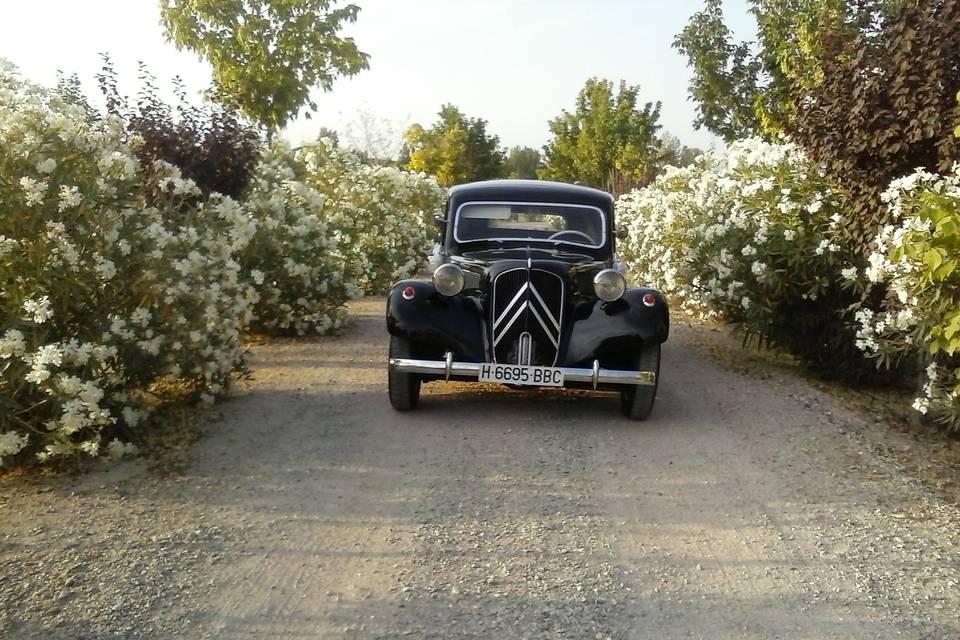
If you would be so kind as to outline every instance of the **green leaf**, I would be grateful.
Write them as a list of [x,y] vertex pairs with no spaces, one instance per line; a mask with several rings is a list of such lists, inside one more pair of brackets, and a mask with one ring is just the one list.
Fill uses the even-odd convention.
[[937,236],[955,236],[958,232],[958,224],[956,215],[950,215],[952,216],[944,217],[937,225],[936,230]]
[[947,319],[948,324],[944,327],[943,332],[944,337],[950,339],[960,334],[960,312],[956,312],[952,317]]
[[938,249],[930,249],[923,255],[923,263],[932,271],[936,270],[943,262],[943,257]]
[[952,259],[946,261],[933,272],[933,280],[938,281],[943,281],[949,278],[954,272],[957,266],[957,261]]
[[952,355],[953,354],[960,350],[960,337],[953,339],[949,341],[944,349],[945,352]]

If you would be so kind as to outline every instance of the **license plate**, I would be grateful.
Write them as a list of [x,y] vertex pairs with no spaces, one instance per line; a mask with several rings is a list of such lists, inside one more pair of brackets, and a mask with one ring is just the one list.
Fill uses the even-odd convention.
[[554,367],[533,366],[527,365],[493,364],[483,364],[480,368],[478,379],[481,382],[490,382],[519,385],[540,386],[563,386],[564,378],[562,369]]

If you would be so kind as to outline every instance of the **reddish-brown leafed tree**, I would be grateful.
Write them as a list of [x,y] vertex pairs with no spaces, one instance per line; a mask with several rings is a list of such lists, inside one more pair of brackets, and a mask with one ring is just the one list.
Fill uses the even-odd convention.
[[881,37],[864,30],[856,40],[824,35],[823,83],[795,98],[796,118],[789,133],[849,192],[852,209],[847,217],[846,227],[854,245],[864,252],[880,225],[889,222],[889,214],[879,198],[890,181],[922,167],[932,171],[944,171],[960,158],[960,142],[954,133],[960,122],[957,97],[960,90],[960,0],[919,0],[884,19]]

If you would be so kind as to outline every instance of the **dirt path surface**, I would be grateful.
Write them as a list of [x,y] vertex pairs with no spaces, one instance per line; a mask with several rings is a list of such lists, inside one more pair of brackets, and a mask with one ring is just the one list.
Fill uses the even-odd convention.
[[590,638],[790,638],[960,638],[960,514],[864,440],[861,420],[789,373],[775,372],[762,378],[729,371],[702,354],[703,328],[678,326],[665,348],[660,395],[650,422],[636,423],[620,418],[616,398],[555,391],[514,392],[466,385],[428,384],[419,411],[395,414],[386,400],[382,299],[355,303],[355,324],[340,338],[272,343],[255,349],[256,382],[229,404],[176,472],[159,473],[140,461],[111,466],[75,479],[10,480],[0,486],[0,638]]

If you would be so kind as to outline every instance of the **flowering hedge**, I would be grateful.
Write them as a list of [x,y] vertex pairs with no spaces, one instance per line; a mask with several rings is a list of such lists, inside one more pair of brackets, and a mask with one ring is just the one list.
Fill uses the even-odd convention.
[[878,312],[865,307],[856,313],[859,327],[857,345],[887,366],[903,359],[913,360],[926,369],[921,395],[914,402],[914,408],[953,430],[960,430],[960,171],[956,165],[952,174],[941,176],[921,171],[893,182],[881,198],[889,205],[891,218],[900,222],[886,226],[878,233],[866,272],[868,280],[886,293]]
[[624,195],[618,202],[619,219],[627,225],[629,233],[621,247],[637,281],[659,287],[679,302],[682,308],[697,315],[721,317],[762,340],[782,346],[818,369],[846,376],[860,376],[871,369],[853,346],[852,330],[841,314],[854,300],[856,269],[837,236],[845,199],[796,146],[751,139],[733,143],[725,154],[706,154],[685,169],[670,168],[651,185]]
[[362,165],[353,155],[324,146],[293,152],[280,146],[265,151],[242,202],[215,194],[207,197],[174,166],[158,161],[143,166],[136,153],[141,143],[116,116],[102,116],[65,97],[23,82],[0,60],[0,310],[0,465],[33,453],[42,461],[76,453],[121,455],[129,450],[132,433],[159,403],[188,396],[212,402],[244,367],[241,333],[248,329],[289,333],[326,332],[340,325],[347,299],[363,290],[377,291],[419,269],[429,244],[428,215],[439,206],[443,194],[433,180],[395,170]]
[[63,104],[0,68],[0,281],[4,284],[0,302],[0,458],[7,458],[30,446],[43,459],[75,452],[122,454],[127,447],[116,436],[144,419],[157,396],[187,392],[207,399],[223,390],[242,363],[239,341],[241,327],[248,323],[257,292],[244,282],[235,254],[252,233],[249,219],[228,199],[199,200],[196,187],[169,164],[141,167],[128,143],[122,122],[110,117],[92,122],[81,108]]
[[323,333],[342,324],[346,299],[365,293],[382,293],[398,280],[418,273],[432,240],[432,213],[442,205],[444,193],[432,178],[387,167],[372,166],[362,163],[355,154],[336,148],[325,140],[294,151],[279,143],[266,153],[257,168],[244,205],[259,229],[240,259],[262,294],[255,311],[254,329],[268,332]]
[[334,204],[339,220],[344,250],[358,265],[358,286],[367,294],[384,293],[397,280],[415,275],[422,267],[435,235],[432,215],[441,209],[445,194],[434,178],[422,173],[412,173],[395,168],[366,164],[354,153],[335,148],[329,141],[321,140],[317,145],[299,150],[298,156],[305,164],[305,183],[318,191]]
[[285,145],[279,144],[263,154],[244,202],[244,208],[257,228],[250,242],[241,253],[240,261],[261,295],[255,310],[252,328],[257,331],[272,333],[325,333],[340,326],[344,318],[346,301],[360,292],[355,282],[359,266],[347,254],[344,239],[344,218],[336,204],[302,181],[306,168]]

